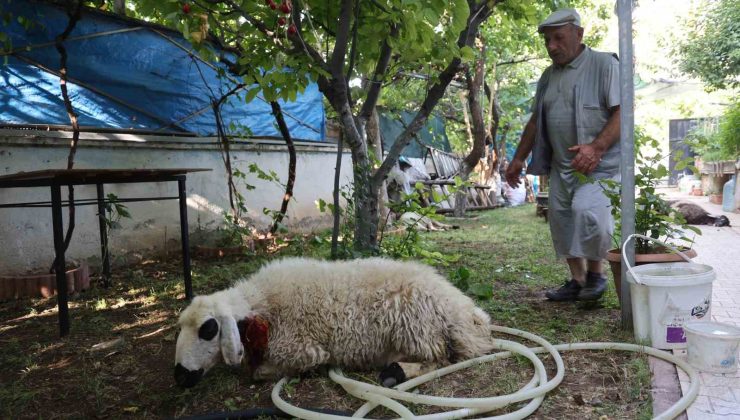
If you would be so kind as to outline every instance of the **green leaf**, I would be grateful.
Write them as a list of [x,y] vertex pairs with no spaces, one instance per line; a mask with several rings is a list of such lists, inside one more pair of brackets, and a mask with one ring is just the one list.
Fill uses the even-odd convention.
[[245,95],[244,100],[245,103],[249,103],[257,96],[260,91],[261,90],[257,87],[246,91]]
[[700,229],[694,226],[688,225],[682,227],[693,232],[697,234],[701,235],[702,233]]
[[469,46],[465,46],[460,49],[460,54],[462,61],[466,63],[470,63],[474,61],[475,57],[475,53],[473,49]]
[[444,199],[444,197],[438,193],[438,191],[434,189],[432,189],[431,192],[433,200],[435,203],[439,203],[443,201]]
[[469,287],[469,283],[468,281],[470,277],[470,271],[464,267],[460,267],[452,274],[451,279],[452,283],[459,289],[462,291],[467,291]]
[[449,31],[456,36],[466,27],[468,18],[470,13],[470,9],[466,0],[453,0],[452,9],[452,18],[450,23],[450,27]]
[[116,208],[118,214],[122,217],[130,218],[131,217],[130,214],[125,206],[119,205],[117,205]]
[[471,286],[468,291],[473,294],[477,297],[481,299],[489,299],[493,297],[493,292],[491,284],[477,283]]
[[466,280],[470,278],[471,274],[468,268],[464,267],[459,267],[456,271],[455,273],[456,277],[460,278],[461,279]]

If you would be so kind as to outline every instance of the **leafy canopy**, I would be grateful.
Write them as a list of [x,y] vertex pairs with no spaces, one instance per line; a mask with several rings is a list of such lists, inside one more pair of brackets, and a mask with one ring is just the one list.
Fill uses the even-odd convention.
[[[236,55],[233,70],[241,75],[247,85],[257,83],[269,99],[294,99],[296,94],[321,75],[329,77],[328,61],[334,49],[340,21],[340,1],[315,0],[284,2],[292,8],[289,13],[271,7],[270,1],[236,0],[192,2],[186,14],[183,10],[183,1],[135,0],[134,6],[137,17],[176,27],[192,42],[198,46],[201,54],[209,58],[209,50],[203,40],[215,38]],[[470,10],[466,0],[387,0],[358,2],[360,11],[353,17],[351,24],[356,32],[352,51],[344,56],[345,68],[353,67],[348,79],[371,79],[384,40],[398,53],[393,56],[392,70],[421,66],[442,66],[455,56],[472,54],[457,47],[457,39],[466,22]],[[300,35],[300,43],[292,42],[290,37],[291,30]],[[227,61],[230,57],[216,57],[210,54],[210,58]],[[283,5],[279,0],[272,3]]]
[[681,71],[700,78],[711,90],[740,87],[740,0],[719,0],[708,3],[703,9],[705,13],[699,16],[692,22],[688,22],[687,27],[692,28],[688,34],[687,40],[678,46],[679,64]]

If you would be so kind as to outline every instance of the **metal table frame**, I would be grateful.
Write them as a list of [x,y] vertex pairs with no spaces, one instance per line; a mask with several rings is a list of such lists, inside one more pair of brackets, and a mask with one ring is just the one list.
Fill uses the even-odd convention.
[[104,184],[113,184],[157,182],[167,182],[176,181],[178,185],[178,197],[153,197],[118,199],[114,202],[173,200],[178,199],[179,208],[185,291],[186,299],[191,300],[193,296],[191,280],[191,264],[189,252],[189,241],[186,196],[186,174],[190,172],[206,171],[211,169],[201,169],[103,170],[73,169],[71,170],[50,170],[19,173],[0,177],[0,189],[11,188],[50,187],[51,201],[4,204],[0,204],[0,208],[8,208],[51,207],[55,256],[55,270],[59,316],[60,337],[66,336],[69,332],[70,326],[68,307],[68,293],[66,277],[62,207],[69,206],[68,202],[62,199],[62,187],[73,185],[96,185],[97,191],[96,199],[75,200],[74,206],[80,206],[97,204],[99,223],[104,283],[106,287],[110,285],[110,261],[109,257],[107,231],[105,224],[106,214],[105,204],[112,201],[105,198]]

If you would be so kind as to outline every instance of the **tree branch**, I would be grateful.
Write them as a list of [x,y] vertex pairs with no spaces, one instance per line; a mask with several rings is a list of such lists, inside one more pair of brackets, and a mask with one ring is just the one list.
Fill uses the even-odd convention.
[[542,59],[542,57],[526,57],[528,58],[517,59],[501,62],[496,63],[496,66],[509,65],[516,64],[524,62],[532,61]]
[[389,13],[389,11],[376,0],[370,0],[371,4],[373,5],[385,13]]
[[476,62],[474,75],[470,75],[470,71],[466,71],[466,80],[469,92],[468,99],[468,106],[470,110],[471,116],[473,136],[473,146],[470,153],[466,157],[464,161],[470,169],[474,168],[480,159],[484,155],[486,131],[481,104],[479,99],[479,95],[483,82],[485,54],[485,44],[481,42],[480,56]]
[[[68,22],[64,31],[55,38],[55,46],[60,55],[60,87],[62,94],[64,103],[73,131],[73,137],[70,146],[67,162],[67,169],[72,169],[74,165],[74,160],[79,140],[79,130],[78,117],[74,110],[68,93],[67,84],[67,62],[68,56],[63,43],[69,35],[74,29],[81,16],[81,1],[68,0],[66,3],[66,10],[68,18]],[[68,185],[68,192],[69,207],[68,218],[68,225],[63,244],[63,253],[68,249],[74,231],[75,223],[74,186]],[[56,257],[49,272],[63,265],[64,261],[58,261]]]
[[[420,109],[412,121],[396,140],[390,149],[386,158],[371,179],[374,188],[378,188],[397,160],[403,150],[410,142],[416,132],[423,126],[431,112],[460,68],[461,58],[456,56],[439,75],[439,80],[429,89]],[[502,0],[496,0],[490,3],[484,1],[478,4],[468,0],[471,12],[465,29],[460,33],[457,44],[459,47],[472,46],[480,24],[492,14],[492,8]]]
[[350,27],[352,20],[353,4],[353,0],[342,0],[340,9],[339,22],[334,48],[329,64],[329,68],[333,78],[340,80],[344,77],[343,73],[345,57],[346,57],[349,40]]
[[[255,18],[243,8],[233,0],[225,0],[234,10],[238,10],[241,15],[251,24],[257,29],[265,35],[272,37],[274,33],[262,22]],[[221,3],[217,1],[213,3]]]
[[[387,37],[383,42],[383,44],[378,61],[372,78],[369,82],[369,86],[365,101],[359,114],[359,118],[364,121],[368,120],[374,108],[377,103],[382,85],[382,79],[388,69],[392,53],[392,49],[388,42]],[[394,37],[398,35],[398,26],[394,23],[390,30],[389,37]]]
[[359,24],[359,15],[360,13],[359,0],[355,0],[355,5],[354,22],[352,26],[352,41],[351,45],[350,52],[349,64],[347,69],[345,78],[348,100],[351,107],[353,103],[350,87],[349,89],[349,81],[352,75],[354,68],[355,61],[357,50],[356,52],[357,42],[357,32]]
[[287,212],[288,206],[293,194],[293,188],[295,183],[296,173],[296,150],[288,127],[286,123],[280,106],[276,100],[270,102],[272,112],[276,120],[280,131],[287,145],[289,153],[288,177],[285,188],[285,193],[282,201],[280,210],[269,232],[274,234],[278,229]]
[[[329,69],[319,52],[314,49],[309,45],[305,44],[302,39],[299,32],[288,37],[292,44],[300,50],[305,52],[314,62],[314,63],[325,71],[329,72]],[[272,37],[274,34],[265,24],[255,18],[248,12],[233,0],[224,0],[237,11],[251,24],[259,31],[268,37]],[[285,53],[291,55],[291,51],[284,48],[282,48]]]
[[330,28],[325,24],[319,20],[317,20],[313,23],[322,29],[331,37],[336,37],[335,31]]

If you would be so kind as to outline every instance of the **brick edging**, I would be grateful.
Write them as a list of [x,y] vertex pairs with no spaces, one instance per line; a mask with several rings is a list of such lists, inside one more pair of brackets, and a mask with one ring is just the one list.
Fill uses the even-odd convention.
[[[666,411],[669,407],[676,403],[682,396],[681,387],[677,371],[677,367],[672,363],[650,356],[648,356],[648,362],[651,374],[651,389],[653,416],[655,416]],[[688,420],[687,413],[683,412],[674,419],[680,420]]]

